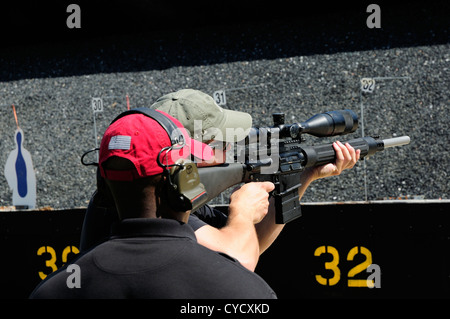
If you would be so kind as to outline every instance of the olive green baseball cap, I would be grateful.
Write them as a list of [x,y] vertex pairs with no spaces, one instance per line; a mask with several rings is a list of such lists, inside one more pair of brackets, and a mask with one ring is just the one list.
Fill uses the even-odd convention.
[[151,107],[167,113],[180,121],[184,127],[188,130],[194,139],[204,142],[212,139],[230,142],[236,142],[244,139],[248,134],[252,126],[252,119],[250,114],[243,112],[225,109],[219,107],[211,96],[198,90],[190,89],[184,89],[167,94],[159,98]]

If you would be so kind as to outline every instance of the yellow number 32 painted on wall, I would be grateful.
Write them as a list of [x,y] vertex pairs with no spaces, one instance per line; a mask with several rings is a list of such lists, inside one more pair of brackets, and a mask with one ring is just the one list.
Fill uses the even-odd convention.
[[[314,251],[314,256],[320,256],[323,254],[330,254],[332,257],[331,261],[325,262],[325,269],[333,271],[333,276],[330,278],[325,278],[320,275],[315,276],[317,282],[322,285],[327,286],[332,286],[337,284],[341,278],[341,272],[338,266],[339,264],[339,254],[336,248],[329,246],[320,246]],[[375,269],[377,277],[374,278],[379,278],[379,267],[372,267],[372,254],[369,249],[362,246],[354,246],[349,252],[347,256],[347,261],[353,261],[355,256],[360,253],[367,258],[361,263],[352,268],[347,274],[348,278],[352,278],[365,270]],[[372,288],[375,286],[375,282],[370,279],[374,277],[372,274],[368,279],[348,279],[348,287],[367,287]]]

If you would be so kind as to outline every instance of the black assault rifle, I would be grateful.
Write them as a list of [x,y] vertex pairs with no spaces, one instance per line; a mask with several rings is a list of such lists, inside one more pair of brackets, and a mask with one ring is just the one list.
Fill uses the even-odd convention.
[[[252,128],[244,143],[237,143],[235,156],[236,162],[223,164],[219,166],[198,168],[200,179],[206,190],[209,201],[228,188],[236,184],[254,181],[270,181],[275,184],[275,188],[271,195],[275,197],[276,215],[276,222],[284,224],[301,216],[301,210],[298,195],[298,190],[301,172],[306,168],[335,162],[335,152],[332,144],[313,146],[302,146],[302,134],[306,133],[318,137],[342,135],[354,132],[358,127],[358,117],[353,111],[349,110],[327,112],[315,115],[305,122],[290,124],[284,124],[284,113],[273,114],[273,126],[265,128]],[[361,150],[361,158],[368,157],[386,148],[408,144],[411,139],[407,136],[381,140],[376,137],[363,137],[347,141],[353,148]]]

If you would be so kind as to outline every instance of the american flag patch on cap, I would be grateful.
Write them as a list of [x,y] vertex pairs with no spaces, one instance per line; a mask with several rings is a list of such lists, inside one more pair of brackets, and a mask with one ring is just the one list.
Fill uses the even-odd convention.
[[125,150],[129,150],[131,145],[131,136],[126,136],[119,135],[111,137],[110,141],[108,145],[108,149],[111,150],[118,149]]

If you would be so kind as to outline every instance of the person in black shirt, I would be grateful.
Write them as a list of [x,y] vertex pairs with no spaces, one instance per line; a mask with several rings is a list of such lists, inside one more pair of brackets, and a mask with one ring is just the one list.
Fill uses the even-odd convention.
[[[211,150],[208,146],[190,138],[185,134],[176,141],[170,139],[166,128],[153,118],[143,114],[128,114],[117,119],[108,127],[102,139],[99,155],[99,169],[114,199],[120,221],[114,228],[110,239],[81,254],[71,263],[79,269],[79,284],[75,286],[69,284],[71,274],[68,265],[51,274],[36,287],[29,298],[219,298],[276,298],[276,294],[262,278],[245,268],[235,259],[223,253],[210,250],[197,242],[193,229],[186,224],[189,218],[190,211],[180,211],[169,198],[170,166],[179,165],[178,159],[187,159],[192,155],[205,159],[211,156]],[[269,207],[268,194],[275,187],[271,182],[247,183],[234,193],[232,210],[237,209],[241,213],[235,215],[242,227],[249,227],[263,219]],[[179,128],[183,128],[180,122],[164,112],[160,112]],[[200,150],[200,154],[195,154],[195,150]]]

